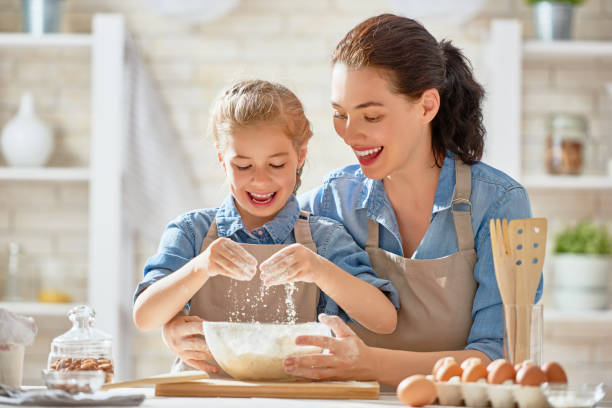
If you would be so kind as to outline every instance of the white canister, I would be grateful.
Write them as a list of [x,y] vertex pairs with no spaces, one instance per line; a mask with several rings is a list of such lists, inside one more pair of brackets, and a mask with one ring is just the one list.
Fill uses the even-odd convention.
[[1,139],[2,152],[8,164],[12,166],[26,166],[31,167],[44,166],[48,161],[53,150],[53,138],[51,130],[36,114],[34,108],[34,102],[32,96],[29,92],[25,92],[21,98],[19,110],[16,116],[7,123],[2,132],[2,141]]
[[14,387],[21,387],[23,376],[24,352],[25,346],[22,344],[9,343],[7,344],[0,344],[0,384],[5,384]]

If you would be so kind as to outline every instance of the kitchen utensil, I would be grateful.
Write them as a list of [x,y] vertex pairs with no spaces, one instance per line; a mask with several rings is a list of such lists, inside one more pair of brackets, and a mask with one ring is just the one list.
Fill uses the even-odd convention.
[[310,335],[331,336],[331,331],[328,326],[315,322],[295,324],[247,323],[225,322],[207,322],[203,322],[203,330],[208,345],[215,360],[220,366],[224,370],[235,379],[246,380],[276,380],[293,378],[284,371],[283,363],[284,359],[291,355],[319,353],[323,351],[318,347],[308,346],[299,346],[295,344],[295,338],[300,335]]
[[[509,239],[507,234],[508,228],[508,220],[490,219],[490,232],[491,242],[494,264],[495,275],[504,306],[515,304],[515,279]],[[509,314],[505,316],[504,321],[508,344],[507,347],[509,360],[514,362],[514,345],[516,325],[514,314]]]
[[530,355],[529,345],[531,321],[531,307],[534,303],[537,289],[541,280],[546,246],[547,220],[544,218],[515,219],[509,222],[508,236],[514,264],[516,289],[515,296],[517,308],[516,325],[515,361],[519,362],[528,359]]
[[155,384],[155,396],[207,397],[280,398],[327,399],[378,399],[380,391],[380,385],[376,382],[341,381],[321,382],[264,382],[215,379],[205,379],[193,381],[174,383]]
[[154,376],[131,380],[105,384],[100,388],[103,390],[107,390],[117,388],[121,388],[138,387],[144,385],[158,384],[165,383],[182,382],[201,379],[206,379],[210,377],[205,371],[192,370],[190,371],[185,371],[177,373],[167,373]]

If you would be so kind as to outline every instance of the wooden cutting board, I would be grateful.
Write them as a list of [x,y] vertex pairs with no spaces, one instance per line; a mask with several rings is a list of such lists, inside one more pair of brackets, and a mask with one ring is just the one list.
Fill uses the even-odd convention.
[[139,386],[163,383],[182,382],[207,378],[210,376],[204,371],[193,371],[185,371],[177,373],[170,373],[162,374],[150,377],[126,381],[104,384],[101,388],[101,390],[107,390],[117,388],[139,387]]
[[379,399],[380,388],[378,382],[337,381],[321,382],[273,382],[241,381],[229,379],[203,379],[194,381],[159,384],[155,384],[155,396],[187,397],[230,397],[249,398],[253,397],[264,398],[329,399]]

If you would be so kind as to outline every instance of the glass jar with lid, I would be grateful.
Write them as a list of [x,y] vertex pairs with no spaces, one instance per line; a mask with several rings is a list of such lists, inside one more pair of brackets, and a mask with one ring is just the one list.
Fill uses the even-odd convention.
[[95,317],[95,312],[86,305],[80,305],[71,309],[68,313],[68,317],[72,322],[73,326],[70,330],[54,339],[51,344],[51,349],[48,360],[48,369],[62,371],[87,371],[100,370],[105,372],[105,382],[112,382],[114,370],[112,354],[112,337],[105,333],[94,328],[93,324]]
[[587,121],[584,115],[564,113],[558,113],[550,116],[548,126],[548,132],[546,156],[547,169],[550,174],[581,174],[583,169],[585,151],[587,146],[588,139],[587,130]]

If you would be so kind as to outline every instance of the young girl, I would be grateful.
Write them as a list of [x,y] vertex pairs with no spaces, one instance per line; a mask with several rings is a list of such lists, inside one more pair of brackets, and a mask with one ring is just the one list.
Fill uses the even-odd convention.
[[[133,318],[138,329],[149,330],[162,326],[188,305],[191,314],[205,320],[222,321],[302,322],[316,320],[317,314],[323,312],[354,321],[376,333],[391,333],[395,329],[399,305],[397,293],[389,281],[378,279],[370,265],[367,253],[357,245],[339,222],[301,212],[294,193],[299,185],[299,178],[305,158],[308,140],[312,134],[301,104],[293,93],[281,85],[258,80],[237,82],[220,96],[211,114],[211,129],[219,159],[228,177],[232,192],[219,207],[192,211],[181,216],[169,224],[162,237],[158,253],[148,260],[144,270],[145,278],[136,288]],[[181,357],[188,362],[195,354],[186,352]]]

